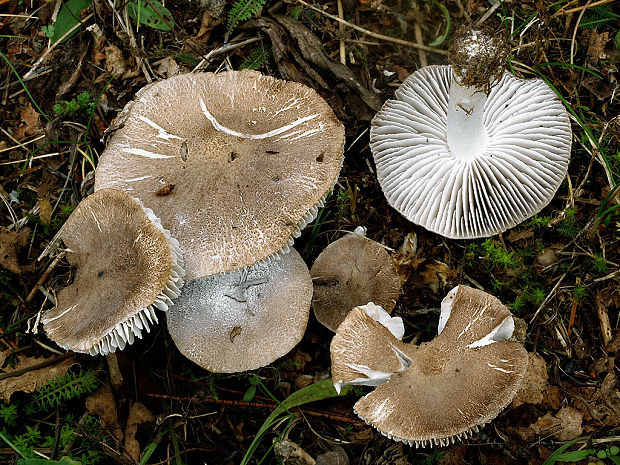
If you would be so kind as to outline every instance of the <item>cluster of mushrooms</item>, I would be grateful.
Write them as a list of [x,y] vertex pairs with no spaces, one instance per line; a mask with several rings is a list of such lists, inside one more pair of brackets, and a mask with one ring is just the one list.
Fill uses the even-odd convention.
[[[388,251],[358,230],[327,246],[310,270],[292,246],[293,240],[314,218],[336,181],[343,161],[344,129],[325,101],[309,88],[249,71],[180,75],[143,88],[119,116],[95,174],[95,192],[80,204],[58,233],[76,270],[73,283],[57,293],[57,306],[43,315],[42,322],[49,337],[65,349],[104,355],[131,343],[158,320],[155,309],[167,311],[167,327],[180,352],[204,368],[216,372],[238,372],[265,366],[286,353],[298,343],[306,329],[311,301],[317,320],[336,333],[331,344],[333,382],[338,391],[345,383],[377,387],[354,405],[357,414],[388,437],[418,446],[446,445],[475,432],[499,413],[513,398],[525,374],[529,356],[521,344],[510,340],[515,325],[509,310],[494,296],[459,285],[443,299],[436,338],[420,345],[403,343],[404,327],[401,318],[389,316],[398,298],[401,283]],[[450,66],[429,66],[412,74],[372,120],[370,142],[381,186],[389,203],[411,221],[446,237],[464,239],[489,236],[507,230],[547,206],[567,172],[572,135],[566,110],[550,88],[540,80],[520,80],[502,71],[507,46],[482,30],[470,30],[455,39]]]

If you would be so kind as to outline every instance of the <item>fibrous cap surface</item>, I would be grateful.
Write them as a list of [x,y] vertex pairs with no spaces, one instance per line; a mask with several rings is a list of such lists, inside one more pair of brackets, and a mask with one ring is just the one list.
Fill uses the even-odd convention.
[[[565,176],[570,156],[572,132],[566,110],[551,88],[541,80],[522,80],[505,73],[484,100],[482,127],[484,145],[472,143],[470,155],[452,153],[448,143],[450,129],[447,125],[450,87],[453,83],[453,72],[449,66],[429,66],[417,71],[408,78],[395,93],[395,98],[387,101],[371,122],[371,147],[377,167],[377,176],[389,203],[409,220],[443,236],[451,238],[467,238],[486,237],[509,229],[539,211],[548,204]],[[465,114],[459,121],[468,119]]]
[[162,223],[179,241],[185,256],[188,280],[245,267],[274,255],[292,243],[293,237],[315,217],[322,200],[335,184],[343,158],[344,129],[326,102],[313,90],[299,83],[282,81],[253,71],[192,74],[176,76],[145,88],[125,110],[124,125],[113,134],[97,168],[95,190],[112,186],[140,199],[162,219]]
[[255,369],[268,364],[287,353],[301,340],[307,324],[312,294],[312,284],[308,269],[300,255],[292,248],[279,259],[236,272],[206,277],[186,284],[181,295],[167,314],[168,329],[176,345],[185,356],[207,370],[228,373]]
[[43,315],[41,320],[48,337],[63,347],[74,351],[106,354],[133,342],[136,337],[141,339],[143,330],[149,331],[151,325],[157,321],[155,308],[166,311],[179,294],[184,273],[182,255],[177,243],[161,225],[153,213],[127,194],[113,189],[103,189],[84,199],[72,213],[58,233],[68,250],[67,259],[76,268],[73,282],[58,293],[56,307]]
[[[527,353],[521,344],[507,341],[510,331],[502,330],[512,318],[509,311],[495,298],[483,292],[460,286],[448,295],[442,308],[443,330],[434,340],[417,346],[404,343],[359,307],[352,311],[338,329],[331,345],[333,379],[336,385],[353,384],[379,385],[374,391],[359,400],[354,407],[357,414],[388,437],[417,446],[446,445],[458,438],[466,437],[497,416],[514,396],[523,378],[528,360]],[[383,373],[382,378],[375,373]]]
[[389,313],[394,309],[400,290],[400,278],[389,254],[380,244],[359,234],[347,234],[326,247],[317,258],[310,271],[313,279],[314,291],[312,306],[317,320],[334,332],[345,317],[354,307],[373,302]]

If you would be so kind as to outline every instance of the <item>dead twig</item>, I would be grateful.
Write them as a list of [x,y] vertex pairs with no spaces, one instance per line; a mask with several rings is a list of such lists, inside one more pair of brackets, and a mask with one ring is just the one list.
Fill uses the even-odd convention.
[[423,45],[373,32],[363,28],[322,10],[302,0],[295,0],[299,3],[325,16],[357,31],[374,38],[388,42],[392,42],[401,45],[426,51],[443,55],[447,55],[447,51],[440,49]]

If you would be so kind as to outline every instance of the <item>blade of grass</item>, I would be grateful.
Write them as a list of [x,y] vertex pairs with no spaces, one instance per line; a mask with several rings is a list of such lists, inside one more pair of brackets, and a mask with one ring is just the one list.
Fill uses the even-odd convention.
[[551,66],[558,66],[577,69],[581,70],[590,74],[600,79],[603,79],[603,76],[596,72],[583,66],[569,63],[565,62],[547,62],[543,63],[538,63],[531,68],[536,69],[540,67]]
[[[325,380],[308,386],[296,391],[279,404],[265,421],[259,430],[243,458],[241,465],[247,465],[268,430],[284,418],[281,417],[285,412],[292,415],[290,409],[307,403],[334,397],[342,396],[349,392],[352,386],[344,386],[340,393],[337,393],[331,380]],[[265,387],[260,380],[258,382],[268,395],[277,402],[277,400]]]
[[30,93],[24,82],[10,61],[1,50],[0,55],[6,62],[15,75],[25,91],[34,106],[41,115],[49,122],[51,122],[50,118],[39,106],[33,97]]

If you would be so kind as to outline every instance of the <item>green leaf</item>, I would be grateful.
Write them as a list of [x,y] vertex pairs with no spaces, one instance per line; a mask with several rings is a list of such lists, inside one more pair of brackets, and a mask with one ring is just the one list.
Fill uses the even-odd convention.
[[569,452],[565,452],[561,454],[556,457],[556,461],[561,462],[577,462],[583,460],[597,452],[593,449],[585,449],[583,450],[573,451]]
[[305,387],[297,391],[292,394],[279,404],[265,421],[259,430],[247,451],[240,465],[247,465],[253,454],[266,432],[273,426],[281,420],[281,415],[287,413],[292,416],[290,409],[305,404],[316,401],[334,397],[342,396],[349,392],[352,386],[343,386],[339,395],[335,389],[332,380],[328,379]]
[[237,0],[232,6],[227,19],[227,29],[230,34],[241,22],[248,20],[259,12],[265,4],[267,0]]
[[150,442],[145,448],[142,454],[142,458],[139,463],[140,465],[144,465],[146,464],[148,460],[154,452],[158,445],[158,443],[156,442]]
[[[52,27],[53,34],[50,38],[52,43],[56,43],[62,36],[81,22],[81,17],[80,12],[85,9],[90,7],[92,0],[68,0],[62,7],[53,26],[48,26],[48,34],[50,31],[49,27]],[[65,41],[74,35],[80,28],[76,28],[76,29],[62,41]]]
[[243,401],[247,402],[251,401],[254,397],[256,393],[256,389],[257,389],[256,385],[251,385],[246,391],[243,397]]
[[[564,455],[564,451],[576,443],[580,438],[578,438],[564,444],[554,451],[552,453],[543,463],[542,465],[553,465],[559,461],[567,461],[560,458]],[[594,449],[589,451],[591,451],[589,454],[595,453]]]
[[159,0],[133,0],[128,3],[128,12],[130,17],[136,21],[138,25],[145,25],[158,30],[165,31],[169,31],[173,29],[175,25],[172,15],[168,9],[163,6]]

